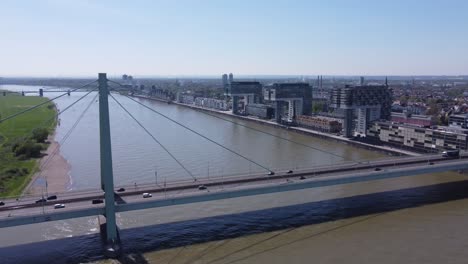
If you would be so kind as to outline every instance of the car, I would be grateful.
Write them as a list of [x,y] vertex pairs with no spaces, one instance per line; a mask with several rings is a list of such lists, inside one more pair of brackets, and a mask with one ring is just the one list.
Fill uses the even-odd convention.
[[48,197],[47,196],[47,200],[56,200],[57,198],[57,196],[56,195],[52,195]]
[[44,203],[48,200],[44,199],[46,198],[42,198],[34,202],[37,204],[40,203]]
[[125,192],[125,188],[120,188],[116,191],[119,192]]
[[459,157],[460,155],[460,151],[458,150],[445,150],[447,151],[443,151],[442,154],[443,157]]
[[204,185],[200,185],[199,187],[198,185],[198,190],[205,190],[208,188]]
[[373,170],[376,171],[381,171],[382,169],[378,167],[377,167]]
[[293,173],[293,170],[289,170],[288,169],[287,174],[289,174]]
[[301,180],[305,180],[307,178],[304,176],[300,176],[299,180],[300,179]]
[[275,173],[273,171],[269,171],[267,175],[274,175]]
[[152,194],[150,193],[143,193],[143,198],[148,198],[152,197]]
[[92,202],[92,204],[102,204],[103,202],[103,200],[101,199],[93,199]]
[[65,204],[55,204],[54,206],[54,210],[55,209],[65,208]]
[[0,206],[4,206],[6,204],[2,201],[0,201]]
[[434,162],[428,162],[428,165],[434,165]]

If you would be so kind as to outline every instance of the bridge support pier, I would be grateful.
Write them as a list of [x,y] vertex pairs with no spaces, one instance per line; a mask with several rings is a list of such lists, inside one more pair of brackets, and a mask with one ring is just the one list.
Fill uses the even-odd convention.
[[109,93],[106,73],[99,73],[99,77],[98,81],[99,85],[99,109],[100,131],[100,161],[101,183],[101,187],[104,192],[105,204],[105,217],[106,223],[101,229],[101,233],[105,247],[104,255],[115,258],[121,253],[120,242],[116,223],[115,206],[112,159],[111,144],[110,126],[108,102],[108,95]]

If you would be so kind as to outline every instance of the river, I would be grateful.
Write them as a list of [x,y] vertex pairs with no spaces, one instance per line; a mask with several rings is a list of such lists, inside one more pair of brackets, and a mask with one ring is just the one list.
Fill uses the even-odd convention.
[[[438,263],[465,263],[466,257],[462,247],[467,245],[466,233],[461,227],[468,219],[465,175],[454,173],[440,173],[363,183],[265,195],[119,214],[118,221],[126,254],[121,263],[311,263],[398,263],[410,260]],[[220,120],[188,108],[143,99],[142,102],[187,126],[269,168],[282,169],[308,168],[319,165],[329,165],[347,161],[387,158],[386,154],[240,120],[236,122],[323,150],[319,151]],[[76,263],[102,261],[96,218],[90,217],[0,230],[0,256],[8,263]],[[115,185],[127,185],[167,181],[191,178],[184,170],[110,99],[111,130]],[[218,177],[222,175],[260,172],[261,168],[160,117],[122,96],[114,95],[124,106],[197,177]],[[98,102],[93,101],[93,93],[59,117],[61,121],[56,132],[56,140],[60,141],[90,102],[92,106],[61,148],[61,152],[71,166],[71,190],[99,188],[99,153]],[[63,109],[85,93],[74,93],[56,100],[58,108]],[[16,91],[38,89],[37,87],[2,85],[0,89],[7,89]]]

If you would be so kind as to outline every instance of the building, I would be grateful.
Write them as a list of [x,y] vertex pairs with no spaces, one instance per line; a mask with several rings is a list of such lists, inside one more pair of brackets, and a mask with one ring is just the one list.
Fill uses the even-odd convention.
[[449,126],[451,127],[455,127],[467,129],[468,127],[468,114],[460,114],[458,115],[453,115],[449,116]]
[[190,104],[194,104],[195,97],[192,95],[179,95],[178,100],[179,103]]
[[420,115],[415,115],[408,112],[400,113],[396,112],[392,112],[391,115],[391,121],[395,123],[399,123],[413,125],[421,127],[430,127],[437,124],[436,123],[431,117],[432,116]]
[[222,82],[223,88],[225,92],[226,93],[228,89],[228,76],[227,74],[223,74],[222,77]]
[[258,117],[264,119],[271,119],[274,115],[274,108],[268,105],[262,104],[247,104],[246,107],[246,114]]
[[229,75],[229,83],[232,83],[233,81],[233,75],[231,72]]
[[393,101],[391,90],[386,83],[385,85],[366,85],[356,86],[346,85],[345,87],[333,89],[331,93],[331,102],[330,106],[337,109],[343,109],[345,118],[343,126],[344,130],[344,135],[347,137],[353,137],[355,133],[366,137],[367,130],[373,121],[382,119],[387,120],[391,120],[391,109]]
[[262,86],[259,82],[253,81],[243,81],[235,82],[233,81],[229,83],[226,95],[230,96],[232,99],[232,112],[235,114],[246,114],[246,105],[256,103],[260,103],[261,99],[262,91]]
[[337,133],[341,132],[342,128],[342,120],[334,118],[322,116],[313,116],[299,115],[297,116],[296,117],[296,122],[299,126],[323,132],[332,133]]
[[307,83],[274,83],[274,84],[266,86],[263,91],[264,97],[263,95],[264,101],[273,103],[275,110],[275,118],[278,123],[292,123],[297,115],[310,115],[312,111],[312,87]]
[[424,128],[412,125],[404,124],[398,124],[390,122],[379,121],[373,123],[373,125],[369,128],[366,139],[376,142],[394,145],[401,148],[406,148],[420,152],[436,152],[449,149],[458,149],[467,150],[468,129],[447,129],[442,127],[434,128]]
[[197,106],[209,108],[226,111],[227,109],[228,111],[228,105],[226,101],[212,98],[198,97],[194,99],[193,103]]

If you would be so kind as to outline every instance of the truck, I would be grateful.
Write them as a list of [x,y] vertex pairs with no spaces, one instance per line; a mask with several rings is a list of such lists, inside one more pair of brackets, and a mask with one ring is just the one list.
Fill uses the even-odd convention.
[[445,150],[447,151],[443,151],[442,154],[443,157],[459,157],[460,153],[460,151],[458,150]]

